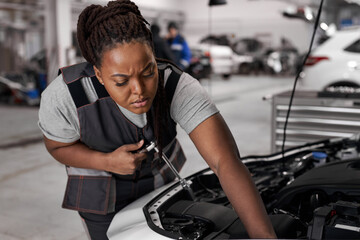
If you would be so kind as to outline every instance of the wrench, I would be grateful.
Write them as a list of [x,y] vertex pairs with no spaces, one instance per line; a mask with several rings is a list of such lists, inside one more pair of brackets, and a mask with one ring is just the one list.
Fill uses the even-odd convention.
[[[174,174],[179,181],[182,188],[187,191],[192,199],[195,200],[195,196],[190,186],[191,182],[190,183],[180,176],[179,172],[176,169],[164,153],[163,152],[161,157],[165,162]],[[140,151],[140,153],[148,152],[152,150],[153,148],[159,155],[159,150],[157,147],[155,142],[151,140],[150,144]]]

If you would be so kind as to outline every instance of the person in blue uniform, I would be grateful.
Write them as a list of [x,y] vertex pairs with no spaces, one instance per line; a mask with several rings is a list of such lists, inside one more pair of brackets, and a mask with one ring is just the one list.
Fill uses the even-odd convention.
[[168,25],[168,33],[167,38],[168,44],[169,44],[174,56],[175,56],[176,62],[175,62],[182,70],[186,71],[190,64],[191,56],[191,51],[186,40],[185,39],[179,32],[177,24],[174,22],[170,22]]

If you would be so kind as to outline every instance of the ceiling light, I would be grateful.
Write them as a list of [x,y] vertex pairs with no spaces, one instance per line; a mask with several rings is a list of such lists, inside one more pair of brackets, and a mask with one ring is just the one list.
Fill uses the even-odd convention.
[[221,5],[226,4],[226,0],[209,0],[209,6]]

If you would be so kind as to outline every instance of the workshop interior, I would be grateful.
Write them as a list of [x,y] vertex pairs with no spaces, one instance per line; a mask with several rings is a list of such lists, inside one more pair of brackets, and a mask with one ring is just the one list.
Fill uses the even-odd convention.
[[[260,194],[271,222],[279,239],[360,239],[360,0],[133,0],[150,26],[158,25],[160,38],[166,38],[169,23],[174,22],[189,46],[191,57],[189,65],[184,71],[199,81],[224,116],[239,148],[242,162],[246,165]],[[0,0],[0,113],[1,117],[0,164],[0,207],[4,212],[0,219],[0,239],[16,240],[29,239],[60,239],[64,240],[87,239],[80,220],[76,214],[59,207],[65,184],[64,168],[53,160],[44,147],[41,133],[37,125],[41,94],[58,75],[59,68],[84,62],[76,37],[76,27],[79,13],[90,4],[107,4],[106,0]],[[179,129],[179,140],[189,161],[179,173],[164,153],[161,159],[168,165],[175,177],[174,181],[140,198],[117,213],[111,224],[107,234],[110,240],[132,239],[249,239],[246,230],[225,194],[217,177],[190,143],[188,136]],[[151,142],[144,150],[159,153],[156,143]]]

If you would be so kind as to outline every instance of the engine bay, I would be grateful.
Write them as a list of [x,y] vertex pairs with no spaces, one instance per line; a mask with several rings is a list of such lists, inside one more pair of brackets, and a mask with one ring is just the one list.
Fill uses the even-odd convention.
[[[284,152],[263,156],[248,156],[241,159],[248,168],[255,184],[259,191],[278,238],[297,239],[360,239],[360,164],[359,151],[360,143],[357,135],[352,138],[327,140],[289,149]],[[160,234],[171,238],[182,239],[244,239],[248,238],[245,228],[237,216],[221,187],[217,176],[208,168],[187,178],[195,196],[195,200],[177,183],[162,193],[143,208],[149,227]]]

